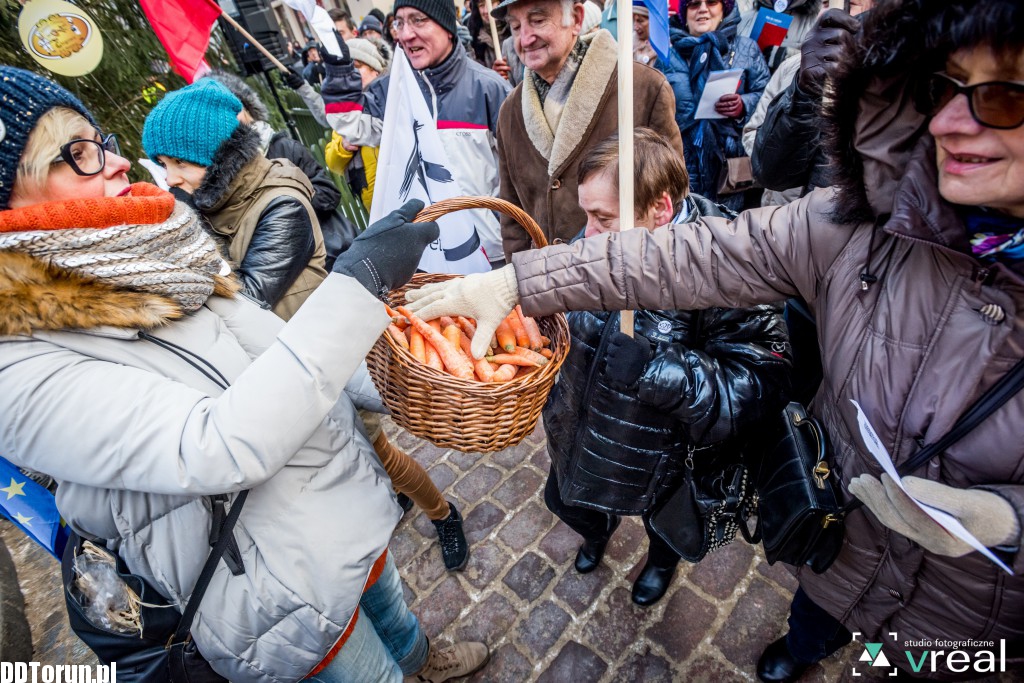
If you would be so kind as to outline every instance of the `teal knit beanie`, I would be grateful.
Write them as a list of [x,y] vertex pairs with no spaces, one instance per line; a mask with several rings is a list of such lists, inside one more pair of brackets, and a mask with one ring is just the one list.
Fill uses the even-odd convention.
[[243,105],[226,87],[211,79],[202,79],[193,84],[165,95],[145,120],[142,141],[146,154],[155,161],[158,156],[167,156],[196,164],[205,167],[212,165],[214,154],[223,142],[227,140],[240,124],[237,117]]

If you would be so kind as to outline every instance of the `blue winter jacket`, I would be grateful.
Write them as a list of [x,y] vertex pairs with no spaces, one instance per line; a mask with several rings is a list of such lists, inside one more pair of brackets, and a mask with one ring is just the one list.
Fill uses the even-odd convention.
[[[676,101],[676,120],[683,138],[685,158],[692,192],[723,203],[731,209],[742,208],[731,204],[732,196],[718,197],[719,177],[726,158],[746,156],[741,142],[742,128],[753,112],[770,78],[770,72],[756,43],[749,38],[736,35],[741,16],[734,10],[715,31],[696,38],[676,26],[670,27],[671,50],[667,64],[659,58],[654,66],[664,73],[674,92]],[[744,102],[745,107],[742,119],[694,120],[694,115],[709,72],[740,68],[744,71],[738,91]]]

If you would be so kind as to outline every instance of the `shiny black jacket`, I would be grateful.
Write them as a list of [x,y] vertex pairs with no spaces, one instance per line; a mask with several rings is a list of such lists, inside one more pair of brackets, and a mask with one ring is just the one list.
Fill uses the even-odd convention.
[[[791,364],[787,333],[779,305],[765,305],[742,309],[713,308],[700,311],[636,311],[634,331],[648,338],[657,347],[634,389],[622,393],[606,381],[604,356],[611,333],[619,328],[619,313],[571,311],[568,315],[571,337],[570,351],[542,413],[549,451],[563,502],[621,514],[640,514],[652,506],[657,498],[677,485],[689,448],[736,449],[748,426],[782,409],[788,389]],[[711,202],[691,194],[690,210],[682,222],[690,222],[700,215],[722,215]]]
[[321,225],[333,215],[341,200],[341,193],[324,167],[318,163],[307,148],[293,138],[285,131],[278,131],[270,140],[266,155],[268,159],[286,159],[299,168],[309,179],[314,189],[311,204]]

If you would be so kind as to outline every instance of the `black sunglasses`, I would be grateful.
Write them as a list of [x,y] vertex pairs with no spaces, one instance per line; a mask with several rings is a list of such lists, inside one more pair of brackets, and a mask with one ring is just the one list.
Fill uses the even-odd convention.
[[971,116],[981,125],[996,129],[1014,129],[1024,124],[1024,82],[995,81],[976,84],[968,86],[942,72],[937,72],[929,77],[923,87],[918,102],[918,111],[929,116],[934,116],[958,95],[962,93],[967,96]]
[[60,147],[60,156],[51,163],[66,162],[76,174],[87,177],[101,173],[105,166],[105,153],[110,152],[120,156],[120,148],[115,134],[109,134],[99,141],[86,139],[74,139]]

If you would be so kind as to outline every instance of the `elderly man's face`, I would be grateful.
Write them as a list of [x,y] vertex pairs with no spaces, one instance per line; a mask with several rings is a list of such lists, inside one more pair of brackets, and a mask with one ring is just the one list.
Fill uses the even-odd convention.
[[581,32],[584,14],[583,5],[575,2],[567,17],[560,0],[523,0],[509,6],[507,18],[514,38],[515,50],[525,65],[549,83],[553,82],[566,60]]

